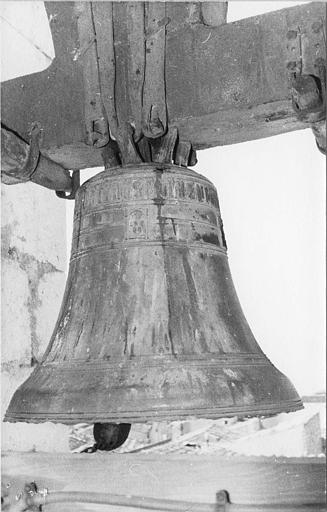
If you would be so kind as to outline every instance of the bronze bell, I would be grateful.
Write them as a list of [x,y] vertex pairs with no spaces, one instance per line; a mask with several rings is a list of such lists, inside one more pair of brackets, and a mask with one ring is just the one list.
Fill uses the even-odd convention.
[[6,414],[6,421],[42,422],[49,421],[70,424],[81,422],[138,422],[182,419],[188,416],[210,418],[237,416],[267,415],[300,409],[303,405],[291,382],[271,364],[258,345],[244,317],[233,284],[227,258],[226,246],[216,190],[208,179],[188,169],[166,164],[139,164],[103,172],[83,184],[77,192],[70,269],[62,306],[55,329],[43,359],[23,385],[16,391]]

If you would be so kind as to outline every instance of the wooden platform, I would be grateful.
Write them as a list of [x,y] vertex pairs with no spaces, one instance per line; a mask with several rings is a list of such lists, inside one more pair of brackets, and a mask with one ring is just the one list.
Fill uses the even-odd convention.
[[[236,456],[222,457],[216,455],[120,454],[99,452],[92,454],[8,453],[2,455],[2,484],[11,482],[10,493],[13,494],[22,489],[24,483],[35,480],[40,488],[45,487],[52,491],[86,491],[182,500],[214,504],[216,492],[222,489],[228,490],[232,503],[248,505],[257,512],[266,512],[273,505],[278,512],[299,512],[303,505],[308,505],[307,511],[325,510],[325,458],[308,458],[240,457]],[[106,510],[110,512],[126,512],[140,509],[94,505],[60,504],[46,506],[46,512],[58,511],[63,512]]]

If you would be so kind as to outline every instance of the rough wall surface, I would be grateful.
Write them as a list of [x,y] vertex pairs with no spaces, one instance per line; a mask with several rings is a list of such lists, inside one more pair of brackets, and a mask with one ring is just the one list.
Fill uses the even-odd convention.
[[[53,192],[29,183],[21,185],[9,186],[3,185],[1,195],[1,231],[2,235],[1,256],[1,277],[2,281],[1,310],[1,330],[2,372],[1,377],[2,391],[1,395],[2,417],[16,388],[25,380],[41,357],[47,345],[56,321],[64,289],[66,274],[66,221],[65,202],[56,197]],[[2,423],[2,449],[39,450],[68,450],[68,428],[63,426],[35,425]]]

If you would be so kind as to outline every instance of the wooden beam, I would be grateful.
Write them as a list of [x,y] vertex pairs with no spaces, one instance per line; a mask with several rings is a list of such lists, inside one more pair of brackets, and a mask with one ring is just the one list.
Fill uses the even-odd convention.
[[[291,105],[288,67],[293,44],[301,49],[303,72],[314,75],[315,58],[326,58],[324,39],[325,5],[320,2],[302,5],[216,27],[203,24],[194,3],[167,2],[166,7],[166,95],[169,125],[177,128],[181,140],[190,142],[195,149],[200,149],[261,138],[307,127],[305,123],[297,119]],[[101,150],[87,144],[84,117],[85,91],[83,87],[83,59],[75,58],[79,48],[78,27],[73,2],[47,2],[46,6],[50,19],[56,54],[53,64],[46,71],[6,82],[2,86],[2,119],[5,124],[25,139],[31,122],[38,121],[43,128],[44,138],[42,152],[67,168],[81,168],[102,165]],[[129,37],[122,41],[119,52],[128,51]]]
[[80,87],[83,87],[84,106],[85,140],[86,144],[102,147],[108,143],[109,139],[108,124],[105,119],[103,103],[101,97],[101,93],[100,80],[98,68],[98,56],[93,14],[90,2],[80,2],[75,2],[75,9],[74,13],[77,19],[78,47],[74,49],[72,58],[76,62],[78,61],[82,71],[83,81]]
[[[232,504],[245,506],[239,512],[269,512],[273,510],[280,512],[299,512],[305,504],[306,512],[324,510],[325,498],[325,458],[240,457],[238,456],[224,457],[214,454],[203,455],[153,454],[118,454],[105,452],[92,454],[17,453],[12,452],[3,454],[2,463],[2,481],[5,486],[8,481],[12,484],[10,489],[14,496],[22,487],[24,483],[34,481],[41,488],[47,487],[50,491],[75,491],[102,492],[125,495],[145,496],[151,498],[213,503],[217,492],[222,489],[227,490]],[[80,510],[80,505],[70,504],[66,510],[73,512]],[[50,510],[63,510],[61,504]],[[129,508],[123,507],[120,512],[128,512]],[[89,505],[87,510],[94,510]]]
[[216,28],[202,25],[189,25],[184,28],[182,35],[175,31],[168,32],[167,40],[166,75],[169,121],[178,127],[180,136],[185,140],[190,140],[196,149],[203,149],[208,147],[235,143],[256,139],[303,128],[304,124],[298,121],[292,109],[290,98],[290,87],[288,65],[292,58],[290,51],[298,39],[301,39],[302,59],[302,72],[308,74],[315,74],[314,64],[317,58],[326,59],[326,53],[324,35],[325,17],[325,6],[319,2],[278,11],[220,26]]
[[166,38],[166,27],[168,20],[165,15],[166,13],[166,5],[162,2],[147,2],[145,12],[146,16],[145,35],[145,69],[143,95],[143,132],[146,137],[154,139],[163,135],[166,131],[167,127],[166,104],[165,68]]

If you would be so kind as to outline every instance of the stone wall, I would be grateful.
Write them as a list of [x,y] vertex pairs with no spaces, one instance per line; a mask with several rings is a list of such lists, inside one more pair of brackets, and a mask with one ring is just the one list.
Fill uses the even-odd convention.
[[[1,377],[2,391],[1,396],[2,418],[15,390],[29,375],[36,363],[40,360],[47,345],[56,321],[63,294],[66,276],[66,220],[65,201],[57,198],[54,192],[29,183],[11,186],[2,185],[1,219],[2,235],[1,270],[2,277],[1,314],[1,322],[2,372]],[[2,423],[2,448],[14,450],[44,450],[53,451],[68,450],[68,427],[45,424],[35,425]]]

